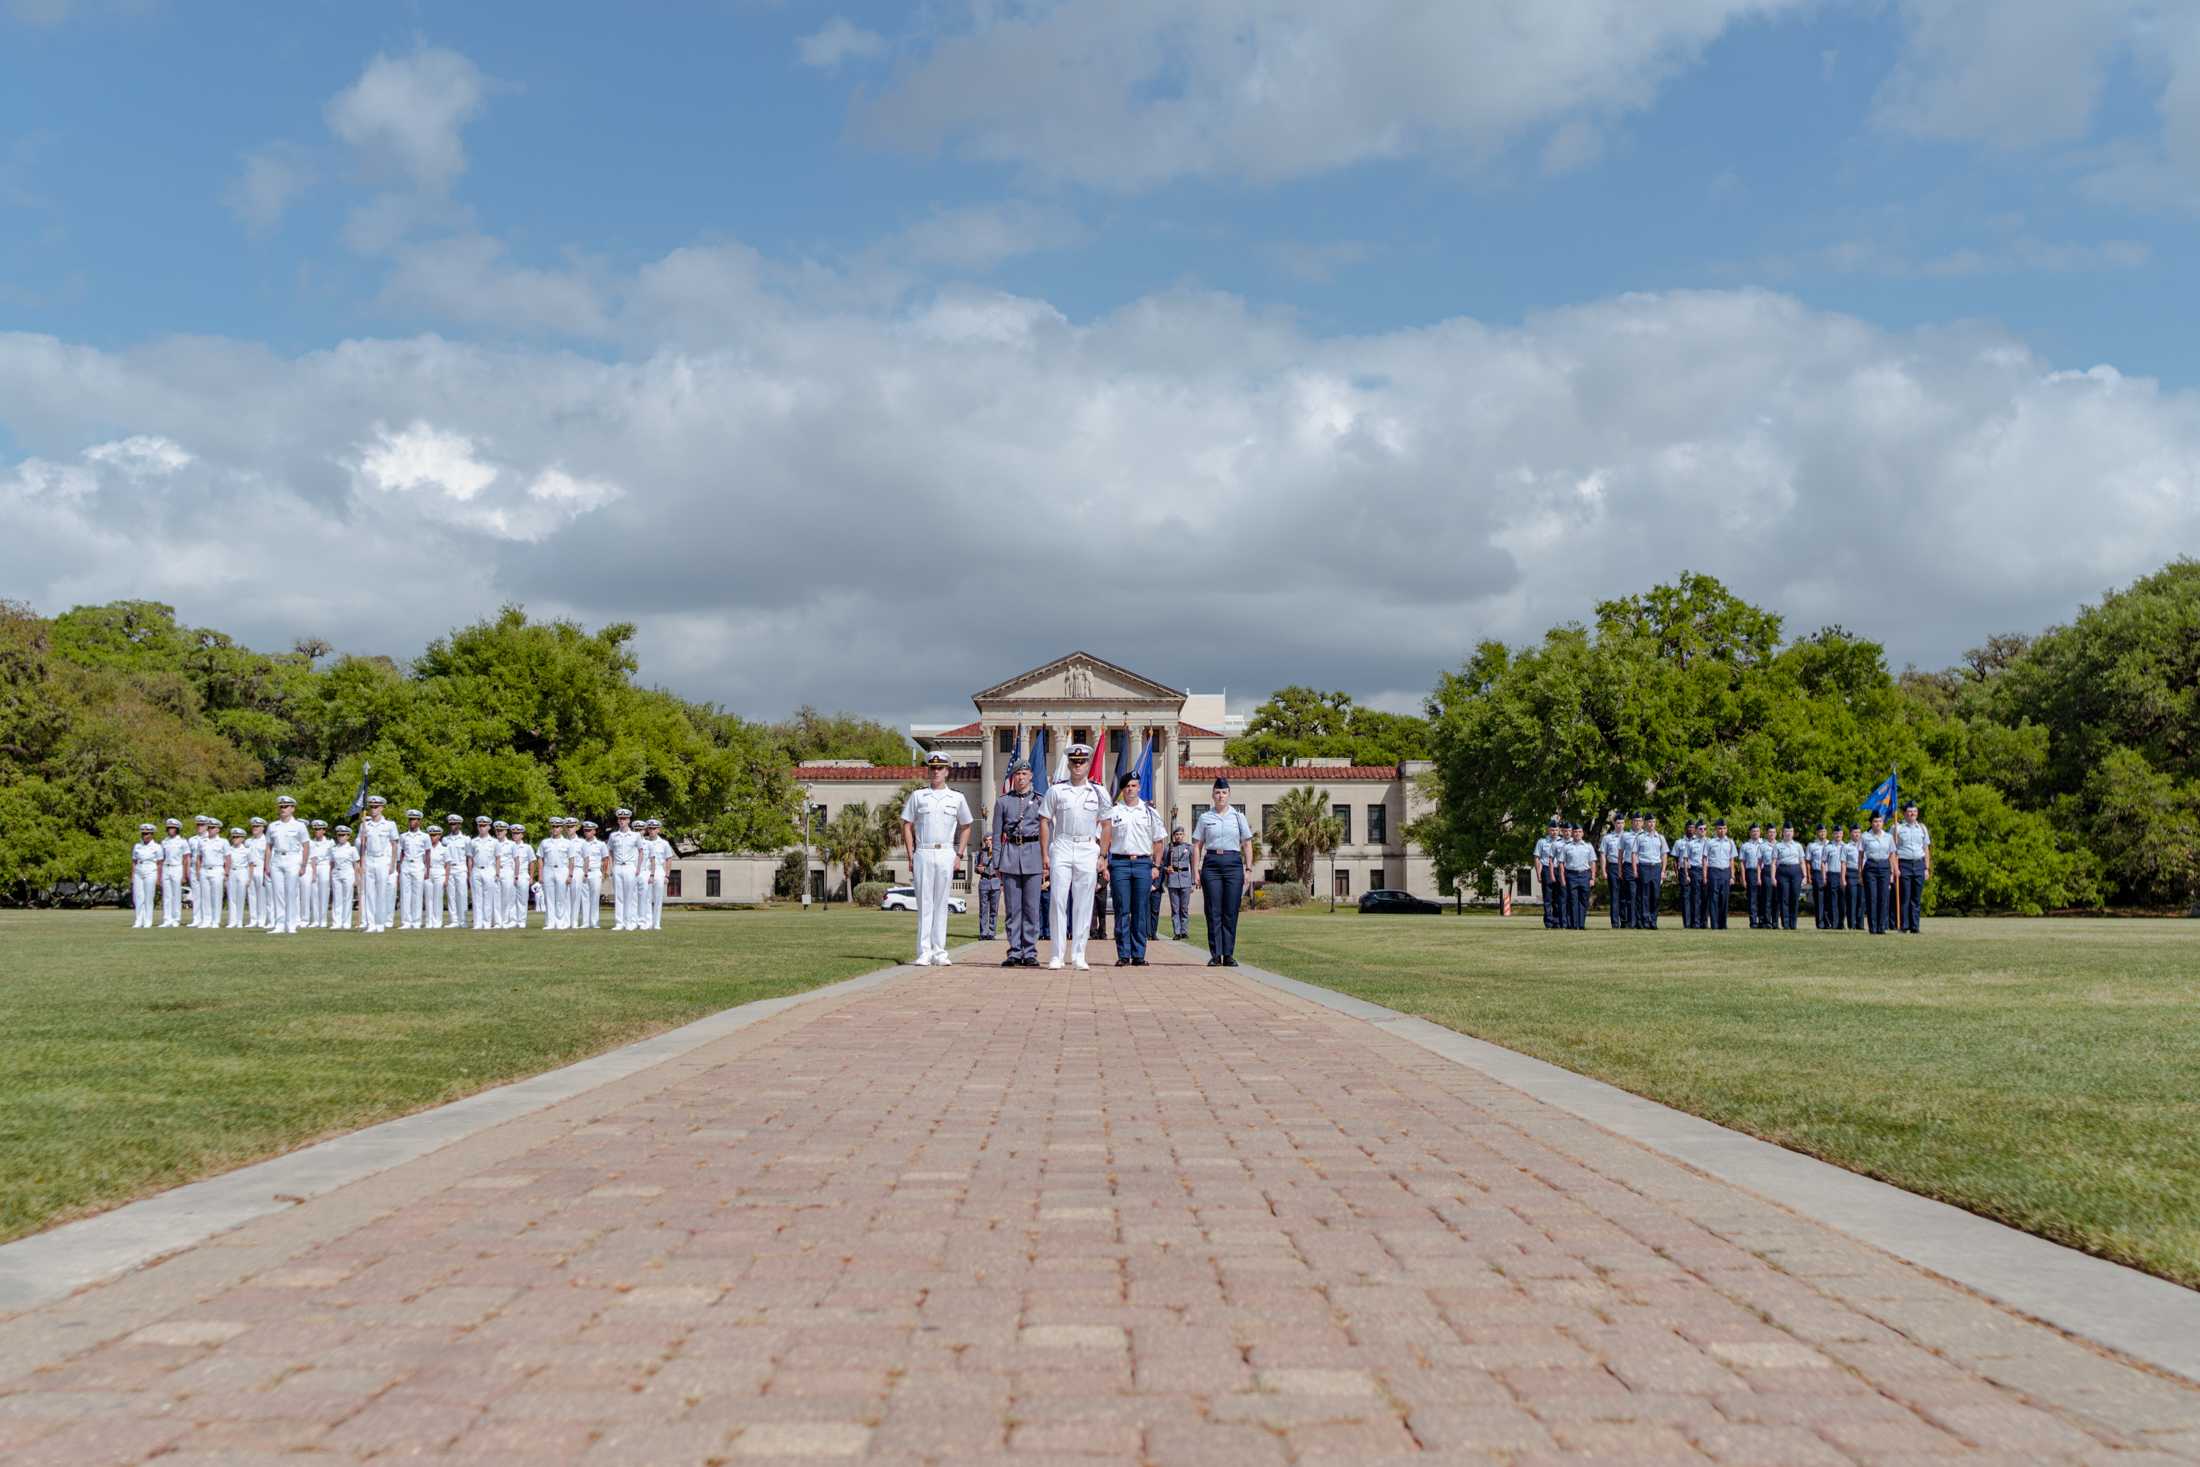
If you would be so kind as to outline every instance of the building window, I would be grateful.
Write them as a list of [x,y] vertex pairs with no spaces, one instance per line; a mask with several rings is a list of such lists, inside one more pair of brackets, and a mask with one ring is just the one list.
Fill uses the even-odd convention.
[[824,901],[826,894],[826,872],[821,869],[809,873],[811,894],[813,900],[820,902]]
[[1515,877],[1516,894],[1523,897],[1534,896],[1533,872],[1527,868],[1517,872]]
[[822,803],[811,807],[811,818],[810,839],[814,842],[819,836],[828,822],[829,816],[828,807]]
[[1340,826],[1340,844],[1348,845],[1353,843],[1352,828],[1352,807],[1348,804],[1333,805],[1333,814]]
[[1078,727],[1072,729],[1072,743],[1081,743],[1089,746],[1091,739],[1091,732],[1089,728]]
[[678,897],[682,895],[682,873],[677,867],[669,870],[666,893],[667,897]]
[[1383,804],[1370,804],[1366,811],[1366,838],[1368,845],[1387,845],[1387,806]]
[[1349,868],[1336,868],[1333,872],[1333,889],[1335,897],[1346,900],[1351,894],[1351,880]]
[[1005,727],[996,731],[996,752],[1003,754],[1014,754],[1015,735],[1016,731],[1012,728]]
[[1259,831],[1265,834],[1272,822],[1273,804],[1263,804],[1260,808],[1261,814]]
[[1270,867],[1263,870],[1262,879],[1264,883],[1276,883],[1288,879],[1287,874],[1277,868]]
[[1386,875],[1383,869],[1375,868],[1368,872],[1369,890],[1387,889]]
[[706,869],[706,888],[705,895],[710,898],[717,898],[721,896],[721,870],[714,868]]

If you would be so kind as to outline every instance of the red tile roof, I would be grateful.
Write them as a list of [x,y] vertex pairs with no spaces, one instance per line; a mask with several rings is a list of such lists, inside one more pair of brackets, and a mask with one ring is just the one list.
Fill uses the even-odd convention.
[[982,723],[972,722],[965,725],[930,736],[940,739],[971,739],[979,737],[982,731]]
[[1227,736],[1217,731],[1211,730],[1184,722],[1180,722],[1178,728],[1179,738],[1221,738]]
[[[923,766],[862,766],[796,765],[792,777],[801,782],[901,782],[926,776]],[[980,769],[974,765],[959,765],[950,768],[950,779],[974,780],[980,777]]]
[[1180,782],[1198,779],[1210,780],[1224,775],[1233,781],[1307,783],[1321,784],[1330,781],[1389,781],[1398,778],[1397,766],[1315,766],[1293,767],[1269,766],[1183,766],[1179,772]]

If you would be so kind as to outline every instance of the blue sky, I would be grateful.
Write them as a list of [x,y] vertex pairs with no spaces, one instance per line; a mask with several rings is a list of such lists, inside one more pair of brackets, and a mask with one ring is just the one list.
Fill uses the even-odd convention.
[[[1518,638],[1687,567],[1714,571],[1807,628],[1833,620],[1884,639],[1896,661],[1946,662],[1990,630],[2037,626],[2179,551],[2200,551],[2200,360],[2189,299],[2200,188],[2200,11],[2172,0],[1456,0],[945,1],[925,8],[790,0],[632,7],[0,0],[0,495],[30,529],[0,561],[0,591],[42,605],[143,593],[256,639],[400,651],[505,599],[590,620],[634,617],[657,676],[763,714],[801,699],[915,716],[1096,634],[1074,604],[956,639],[922,670],[878,632],[907,614],[906,545],[953,542],[938,594],[967,607],[1011,503],[1036,541],[1073,532],[1132,553],[1124,617],[1093,651],[1199,687],[1313,680],[1408,703],[1478,635]],[[392,566],[370,591],[250,593],[267,565],[336,557]]]

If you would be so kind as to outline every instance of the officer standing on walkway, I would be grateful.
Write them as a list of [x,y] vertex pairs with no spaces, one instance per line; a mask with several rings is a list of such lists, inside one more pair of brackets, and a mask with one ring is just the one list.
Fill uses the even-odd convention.
[[950,762],[944,753],[934,752],[925,760],[928,787],[911,791],[901,812],[903,843],[910,862],[917,903],[918,932],[916,966],[951,966],[946,947],[949,890],[955,868],[965,854],[973,817],[963,794],[947,787]]
[[1171,914],[1173,935],[1177,940],[1185,939],[1188,932],[1189,899],[1193,884],[1194,852],[1183,825],[1172,827],[1170,842],[1164,853],[1162,872]]
[[992,837],[988,834],[982,841],[976,864],[979,900],[979,940],[992,940],[997,934],[999,909],[1002,893],[1002,882],[996,867]]
[[1703,881],[1698,901],[1703,905],[1703,920],[1698,924],[1713,930],[1725,930],[1728,925],[1731,885],[1738,852],[1736,844],[1728,835],[1728,821],[1721,817],[1714,823],[1714,835],[1701,842],[1700,872]]
[[1632,907],[1634,926],[1639,929],[1655,929],[1658,925],[1659,908],[1667,853],[1667,843],[1658,829],[1655,814],[1644,813],[1636,817],[1645,827],[1635,834],[1632,864]]
[[1236,966],[1234,951],[1238,915],[1244,888],[1244,847],[1252,841],[1248,821],[1230,804],[1231,783],[1220,775],[1213,782],[1211,806],[1200,812],[1193,829],[1194,877],[1201,891],[1210,952],[1209,966]]
[[1924,886],[1931,876],[1931,844],[1929,831],[1920,818],[1919,806],[1914,802],[1905,804],[1902,819],[1894,828],[1895,854],[1898,865],[1900,908],[1900,931],[1915,935],[1921,931],[1922,899]]
[[1011,791],[994,802],[989,838],[996,877],[1001,884],[1006,914],[1007,955],[1003,967],[1038,967],[1037,948],[1041,926],[1044,849],[1042,845],[1041,800],[1031,793],[1031,770],[1028,761],[1019,759],[1011,767]]

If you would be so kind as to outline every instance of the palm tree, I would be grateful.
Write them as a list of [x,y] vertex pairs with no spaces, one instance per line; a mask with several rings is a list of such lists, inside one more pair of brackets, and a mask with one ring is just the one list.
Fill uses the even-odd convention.
[[881,838],[879,824],[869,806],[863,802],[851,802],[831,817],[817,836],[824,859],[840,864],[852,899],[854,886],[861,883],[882,858],[887,848]]
[[1284,792],[1263,824],[1263,837],[1294,878],[1311,892],[1313,867],[1317,857],[1334,851],[1343,838],[1341,823],[1323,801],[1319,790],[1311,784]]

